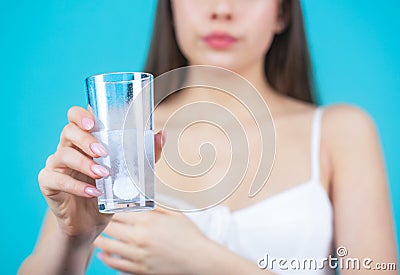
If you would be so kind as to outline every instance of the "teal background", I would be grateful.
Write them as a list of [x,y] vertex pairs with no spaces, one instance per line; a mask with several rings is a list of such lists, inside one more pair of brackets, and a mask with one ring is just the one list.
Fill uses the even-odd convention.
[[[0,256],[2,263],[1,274],[15,274],[20,263],[33,249],[47,205],[40,193],[37,182],[38,171],[43,167],[46,159],[56,148],[61,130],[67,121],[66,112],[71,105],[86,105],[83,81],[85,77],[93,74],[112,71],[140,71],[144,63],[149,43],[156,0],[141,1],[137,0],[93,1],[77,0],[2,1],[0,11],[0,78],[2,131],[1,135],[3,183],[3,206],[0,236],[1,245]],[[320,103],[327,104],[342,102],[353,103],[362,107],[372,115],[378,127],[385,155],[397,228],[400,229],[400,168],[400,127],[398,122],[400,117],[400,20],[396,19],[400,5],[398,0],[373,1],[353,0],[303,0],[303,4]],[[94,258],[87,274],[116,274]]]

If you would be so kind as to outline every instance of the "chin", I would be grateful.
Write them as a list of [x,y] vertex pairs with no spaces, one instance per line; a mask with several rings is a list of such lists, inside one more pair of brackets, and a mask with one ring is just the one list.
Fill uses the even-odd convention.
[[240,71],[240,63],[237,62],[237,60],[233,60],[233,58],[202,58],[201,61],[190,62],[191,65],[204,65],[220,67],[225,69],[230,70],[235,72]]

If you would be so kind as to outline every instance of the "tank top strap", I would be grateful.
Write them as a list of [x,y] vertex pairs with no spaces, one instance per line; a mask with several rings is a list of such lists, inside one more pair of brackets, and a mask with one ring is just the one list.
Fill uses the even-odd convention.
[[311,174],[312,172],[311,179],[319,181],[320,179],[320,154],[321,132],[321,123],[322,119],[323,109],[322,107],[318,107],[315,111],[313,118],[311,134]]

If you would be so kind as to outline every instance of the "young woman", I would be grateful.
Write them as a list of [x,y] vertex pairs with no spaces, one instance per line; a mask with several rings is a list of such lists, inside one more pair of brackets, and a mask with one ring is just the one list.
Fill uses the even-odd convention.
[[[91,112],[74,106],[68,113],[69,123],[63,130],[57,151],[48,158],[45,168],[39,173],[39,184],[50,208],[44,223],[41,235],[34,251],[21,266],[19,274],[83,274],[90,259],[93,243],[103,251],[97,256],[107,265],[115,269],[136,274],[287,274],[294,272],[288,263],[276,262],[272,270],[259,268],[267,263],[266,254],[277,259],[328,258],[340,246],[339,256],[361,259],[369,258],[374,261],[368,265],[396,262],[395,240],[386,179],[380,146],[376,130],[370,118],[358,108],[342,105],[318,108],[314,105],[308,55],[299,0],[167,0],[159,1],[154,34],[146,70],[157,75],[182,66],[203,64],[224,67],[242,76],[254,85],[268,104],[276,130],[276,152],[275,163],[267,185],[253,198],[247,197],[251,180],[247,177],[233,195],[217,208],[225,211],[209,211],[208,227],[224,218],[229,227],[235,228],[234,235],[221,237],[225,241],[211,237],[212,233],[191,221],[190,216],[158,207],[155,211],[110,216],[98,213],[96,199],[101,194],[94,186],[94,180],[108,175],[108,171],[91,160],[107,154],[106,150],[89,132],[95,123]],[[215,91],[204,89],[188,93],[178,92],[161,103],[155,113],[156,124],[163,125],[167,117],[184,104],[205,100],[219,102],[234,109],[235,104]],[[188,136],[189,140],[200,137],[216,139],[216,152],[222,138],[212,132],[195,128]],[[335,274],[326,262],[324,268],[299,270],[305,274]],[[156,160],[160,158],[161,147],[167,136],[161,131],[155,136]],[[340,274],[364,274],[367,268],[361,263],[360,269],[341,269]],[[248,147],[250,155],[259,151],[250,134]],[[198,152],[186,146],[181,153],[190,157],[197,156]],[[167,173],[168,165],[161,161],[157,164],[157,173]],[[177,175],[168,175],[171,183],[185,180]],[[98,236],[103,230],[114,239]],[[223,165],[213,168],[223,170]],[[395,274],[394,270],[384,274]],[[380,271],[370,270],[372,274]]]

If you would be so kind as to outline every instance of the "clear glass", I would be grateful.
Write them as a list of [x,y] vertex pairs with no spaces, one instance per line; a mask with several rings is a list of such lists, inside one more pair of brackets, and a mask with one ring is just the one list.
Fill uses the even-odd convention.
[[107,150],[108,156],[95,159],[97,163],[109,169],[110,175],[96,181],[96,187],[102,191],[102,196],[98,197],[98,203],[99,211],[103,213],[149,210],[154,208],[154,142],[152,113],[154,108],[153,97],[153,76],[147,73],[137,72],[125,72],[121,73],[112,73],[97,75],[86,78],[86,88],[88,103],[96,119],[92,133]]

